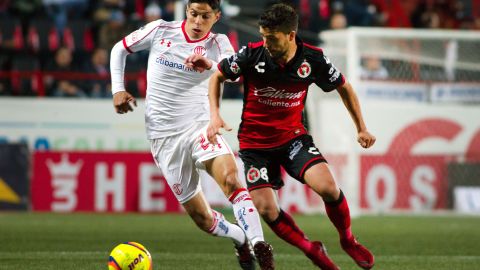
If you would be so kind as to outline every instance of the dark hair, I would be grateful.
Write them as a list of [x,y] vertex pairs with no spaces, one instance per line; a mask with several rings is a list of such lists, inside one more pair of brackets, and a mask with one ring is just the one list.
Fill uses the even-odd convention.
[[271,31],[276,31],[281,32],[287,34],[293,31],[297,31],[298,25],[298,17],[297,13],[294,8],[288,5],[284,4],[275,4],[265,10],[260,17],[258,24],[263,28],[267,28]]
[[220,1],[222,0],[188,0],[188,6],[193,3],[205,3],[209,5],[212,9],[212,10],[217,11],[220,9]]

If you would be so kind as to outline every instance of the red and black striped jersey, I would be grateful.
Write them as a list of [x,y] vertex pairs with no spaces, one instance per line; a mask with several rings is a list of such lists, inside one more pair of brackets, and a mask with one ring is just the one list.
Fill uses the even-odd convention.
[[240,149],[263,148],[272,148],[277,147],[300,135],[308,133],[303,123],[303,111],[309,85],[314,83],[327,93],[344,84],[345,78],[324,54],[322,49],[306,44],[297,38],[297,50],[295,55],[286,65],[279,65],[271,58],[268,52],[263,46],[263,42],[253,43],[241,49],[234,55],[223,60],[218,64],[218,68],[226,78],[234,80],[243,75],[244,87],[244,103],[238,135]]

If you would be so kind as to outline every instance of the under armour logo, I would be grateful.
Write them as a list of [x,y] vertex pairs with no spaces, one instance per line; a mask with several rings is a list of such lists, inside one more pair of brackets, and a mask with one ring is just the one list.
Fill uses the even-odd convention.
[[163,46],[165,42],[167,42],[166,46],[169,47],[171,47],[172,42],[168,40],[162,39],[160,41],[161,46],[162,44]]
[[260,62],[255,66],[255,70],[256,69],[258,73],[264,73],[265,71],[266,70],[259,67],[263,67],[265,66],[265,62]]

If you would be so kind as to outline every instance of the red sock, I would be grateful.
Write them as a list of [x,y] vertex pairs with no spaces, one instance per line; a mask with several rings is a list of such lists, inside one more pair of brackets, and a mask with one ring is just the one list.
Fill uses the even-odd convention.
[[311,248],[311,242],[307,238],[304,233],[296,224],[292,217],[288,214],[282,210],[281,210],[278,218],[274,221],[268,224],[275,234],[290,244],[297,247],[304,252],[308,252]]
[[328,202],[324,201],[327,214],[329,218],[336,228],[339,234],[341,239],[347,239],[352,236],[351,227],[351,222],[349,209],[347,201],[342,191],[340,191],[340,195],[338,199],[332,202]]

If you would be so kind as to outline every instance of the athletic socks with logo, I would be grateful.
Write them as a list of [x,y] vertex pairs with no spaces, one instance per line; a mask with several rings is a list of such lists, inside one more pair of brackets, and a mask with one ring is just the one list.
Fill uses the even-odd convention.
[[237,246],[242,246],[245,242],[245,233],[240,227],[236,225],[231,223],[225,219],[224,215],[212,209],[214,217],[214,222],[212,226],[208,232],[213,235],[223,237],[231,238]]
[[234,214],[238,224],[243,230],[253,246],[259,241],[264,241],[263,232],[261,225],[260,218],[258,212],[253,203],[249,193],[245,188],[242,188],[237,190],[229,197],[229,201],[232,203]]

